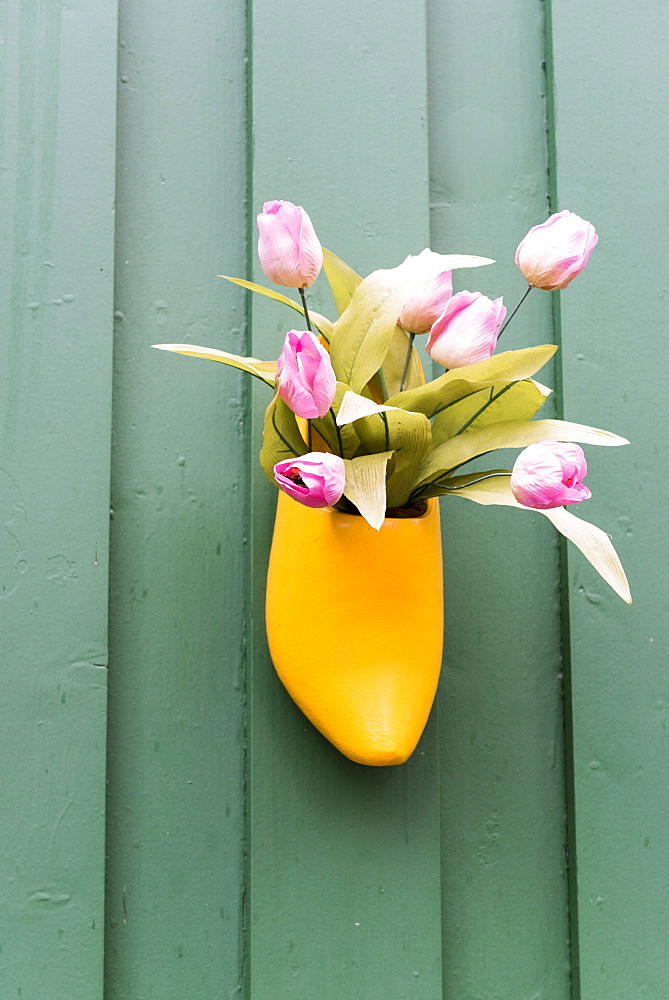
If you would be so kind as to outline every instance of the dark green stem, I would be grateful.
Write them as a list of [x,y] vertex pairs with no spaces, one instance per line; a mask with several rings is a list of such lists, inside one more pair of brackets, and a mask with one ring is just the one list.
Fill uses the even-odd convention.
[[505,393],[511,389],[517,382],[514,381],[505,386],[496,394],[491,396],[472,416],[468,421],[460,427],[460,428],[452,437],[458,436],[466,430],[488,407]]
[[458,486],[447,487],[445,483],[443,487],[453,491],[466,488],[470,486],[488,479],[503,476],[509,477],[509,472],[491,473],[484,475],[479,478]]
[[509,477],[510,472],[500,472],[496,473],[489,473],[467,483],[456,486],[448,487],[447,480],[441,483],[439,477],[433,480],[427,482],[422,485],[421,489],[412,494],[410,500],[417,501],[421,499],[421,495],[431,486],[441,485],[450,491],[454,491],[463,489],[480,482],[488,479],[503,476]]
[[403,391],[406,378],[410,362],[411,355],[415,338],[415,333],[410,333],[409,338],[409,344],[401,380],[399,389],[399,393]]
[[307,426],[308,448],[309,452],[313,452],[312,431],[312,423],[311,419],[307,419]]
[[516,306],[511,313],[506,319],[501,328],[498,335],[498,340],[513,318],[516,314],[534,286],[528,284],[528,286]]
[[305,295],[304,288],[300,286],[299,291],[301,297],[307,328],[309,332],[313,332],[308,311]]
[[390,452],[389,427],[386,412],[382,412],[378,415],[380,415],[384,423],[385,427],[385,450]]
[[344,457],[344,450],[343,443],[339,426],[337,423],[336,418],[334,411],[332,407],[330,407],[330,412],[332,416],[334,426],[336,431],[338,442],[339,451],[340,457]]

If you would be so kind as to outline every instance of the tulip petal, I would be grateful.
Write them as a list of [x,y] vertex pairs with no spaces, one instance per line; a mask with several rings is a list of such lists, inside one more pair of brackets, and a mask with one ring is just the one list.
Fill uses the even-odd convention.
[[386,466],[393,452],[385,452],[363,456],[349,460],[344,460],[345,476],[344,494],[357,508],[361,514],[375,530],[379,531],[385,518],[386,504]]

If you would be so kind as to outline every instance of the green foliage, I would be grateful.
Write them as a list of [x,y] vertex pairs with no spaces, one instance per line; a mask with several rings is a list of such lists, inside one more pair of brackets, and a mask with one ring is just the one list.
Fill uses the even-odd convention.
[[465,431],[501,421],[516,420],[530,420],[545,402],[551,390],[547,389],[530,378],[516,382],[496,382],[477,391],[472,383],[473,393],[443,409],[435,418],[432,426],[434,444],[439,444]]
[[245,371],[269,385],[275,387],[277,362],[263,362],[258,359],[247,357],[243,357],[214,349],[185,344],[161,344],[152,345],[154,348],[180,354],[216,361],[238,369]]
[[407,279],[402,280],[400,267],[390,271],[381,270],[374,272],[360,283],[345,311],[334,324],[331,340],[331,358],[337,377],[347,382],[353,391],[360,392],[382,365],[388,352],[397,323],[397,319],[407,293]]
[[626,439],[605,431],[579,424],[558,420],[524,421],[504,421],[468,430],[436,446],[418,472],[418,487],[443,477],[452,470],[479,456],[500,448],[524,448],[531,444],[543,441],[571,441],[608,446],[628,444]]
[[338,381],[335,395],[331,409],[323,418],[312,420],[313,429],[319,433],[334,454],[339,454],[345,458],[352,458],[360,444],[358,434],[351,423],[340,427],[336,425],[335,416],[338,412],[344,395],[349,391],[349,386]]
[[398,507],[406,504],[415,484],[418,470],[431,449],[431,431],[429,422],[424,415],[397,409],[360,419],[354,423],[363,446],[369,454],[386,450],[393,452],[394,460],[389,473],[387,487],[389,507]]
[[[311,421],[314,451],[325,448],[345,459],[346,475],[345,495],[375,529],[381,527],[386,509],[442,495],[461,496],[481,504],[499,504],[519,507],[509,488],[510,469],[454,475],[464,465],[482,455],[504,448],[523,448],[540,441],[569,441],[609,446],[627,444],[625,439],[605,431],[561,420],[532,420],[551,391],[532,378],[557,350],[554,345],[545,345],[501,353],[481,362],[449,371],[424,385],[422,367],[417,352],[412,347],[404,391],[398,392],[411,341],[397,321],[405,301],[441,270],[492,263],[486,258],[434,254],[430,251],[408,258],[394,269],[376,271],[363,279],[331,251],[324,250],[324,269],[340,317],[335,322],[310,311],[311,321],[329,343],[331,361],[338,382],[331,410],[321,418]],[[624,600],[630,600],[627,582],[612,544],[604,532],[560,508],[542,511],[563,534],[572,540]],[[272,482],[275,463],[306,454],[309,449],[294,413],[276,394],[266,410],[260,462]],[[245,371],[269,385],[276,383],[276,364],[185,344],[157,345],[160,349],[214,360]],[[301,306],[282,294],[242,279],[226,279],[301,312]],[[347,391],[359,397],[349,397],[341,426],[335,420]],[[376,410],[370,403],[387,404]]]
[[[547,517],[561,533],[575,544],[617,594],[627,603],[632,602],[629,586],[622,566],[608,535],[596,526],[575,516],[563,507],[537,511]],[[450,493],[483,505],[501,505],[514,507],[526,511],[530,509],[517,503],[510,489],[510,476],[499,476]]]
[[357,508],[360,513],[374,529],[379,530],[384,520],[387,506],[386,489],[386,466],[391,456],[390,451],[364,456],[345,461],[345,483],[344,494]]
[[402,392],[388,398],[388,404],[423,413],[431,419],[453,403],[490,385],[530,378],[553,356],[557,348],[553,345],[543,345],[535,347],[496,355],[485,361],[449,371],[435,380],[412,390]]
[[348,306],[357,287],[361,283],[362,279],[352,268],[329,250],[323,247],[323,269],[326,275],[335,303],[339,316],[343,313]]
[[[396,325],[391,337],[389,348],[381,367],[381,371],[386,391],[383,398],[391,397],[399,391],[409,345],[409,337],[401,327]],[[414,347],[411,352],[411,357],[405,381],[406,389],[410,390],[424,383],[424,375],[422,365],[418,353]]]
[[263,431],[263,442],[260,454],[260,463],[263,470],[271,481],[275,483],[273,471],[275,465],[279,462],[289,458],[296,458],[308,453],[308,449],[299,429],[295,415],[277,393],[266,409]]
[[[302,324],[298,329],[306,329],[302,306],[281,293],[247,280],[223,275],[218,276],[235,284],[284,304],[301,314],[302,318]],[[309,310],[309,315],[312,325],[316,327],[329,344],[333,325],[330,320],[318,313]]]

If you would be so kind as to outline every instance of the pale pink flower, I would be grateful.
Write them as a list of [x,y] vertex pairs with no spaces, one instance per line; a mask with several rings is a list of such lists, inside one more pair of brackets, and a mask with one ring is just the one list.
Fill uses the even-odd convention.
[[405,303],[398,320],[399,325],[408,333],[419,334],[428,333],[431,327],[444,311],[452,294],[452,271],[447,270],[442,272],[423,286],[421,290],[411,296]]
[[545,441],[531,445],[520,453],[514,465],[510,482],[511,490],[517,502],[524,506],[539,509],[547,509],[580,502],[591,497],[591,492],[582,482],[587,472],[587,466],[582,448],[577,444]]
[[275,479],[280,488],[299,503],[312,508],[320,508],[332,506],[341,498],[345,484],[345,468],[343,460],[338,456],[327,453],[311,452],[299,458],[285,460],[276,464],[274,468]]
[[288,287],[310,287],[322,269],[323,257],[322,248],[310,219],[304,209],[286,201],[272,201],[264,204],[262,213],[257,216],[259,234],[258,253],[263,271],[272,282]]
[[461,291],[451,297],[443,313],[432,326],[426,348],[431,357],[440,364],[449,369],[466,366],[490,358],[494,352],[500,328],[506,314],[502,297],[492,300],[478,292]]
[[336,378],[328,352],[324,349],[315,335],[311,332],[291,330],[286,336],[283,349],[277,363],[278,391],[282,399],[298,416],[309,419],[319,418],[325,415],[331,407],[336,391]]
[[572,212],[565,210],[550,216],[546,222],[532,228],[521,242],[516,252],[515,261],[529,284],[545,290],[562,289],[585,268],[591,252],[599,240],[593,226]]

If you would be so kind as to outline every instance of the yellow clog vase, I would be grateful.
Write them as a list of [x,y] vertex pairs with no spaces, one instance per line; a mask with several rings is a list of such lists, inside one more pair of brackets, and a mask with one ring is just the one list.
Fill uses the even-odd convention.
[[352,761],[373,766],[395,765],[405,762],[414,750],[426,724],[438,685],[443,643],[443,584],[438,500],[430,500],[425,515],[413,518],[386,518],[378,533],[362,517],[325,509],[309,509],[280,492],[267,579],[266,620],[270,652],[278,676],[297,705],[328,740]]

